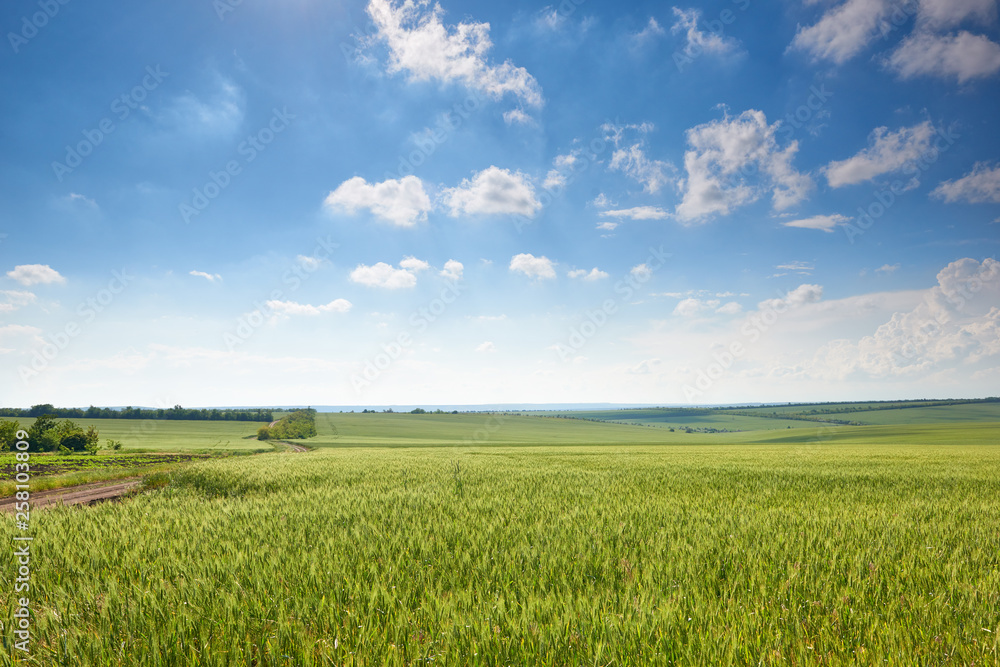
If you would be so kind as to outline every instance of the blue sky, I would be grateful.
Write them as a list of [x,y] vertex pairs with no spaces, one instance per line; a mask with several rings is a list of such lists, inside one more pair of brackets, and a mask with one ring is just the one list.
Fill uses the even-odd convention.
[[350,2],[226,0],[148,4],[38,0],[4,5],[0,173],[0,350],[3,404],[132,405],[338,404],[537,402],[710,403],[757,401],[877,399],[995,395],[1000,377],[1000,131],[1000,33],[996,0],[717,1],[674,5],[650,2]]

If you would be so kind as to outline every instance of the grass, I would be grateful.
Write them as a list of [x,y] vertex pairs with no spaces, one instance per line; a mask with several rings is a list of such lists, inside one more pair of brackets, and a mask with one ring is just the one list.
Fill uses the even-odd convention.
[[[169,471],[176,468],[178,464],[192,460],[192,455],[105,453],[94,456],[87,454],[62,455],[45,453],[32,453],[30,460],[30,488],[36,492],[101,481],[106,481]],[[0,497],[9,497],[16,491],[15,470],[16,459],[14,453],[2,453],[0,457]]]
[[[305,454],[271,454],[200,462],[174,474],[171,484],[123,503],[82,509],[57,508],[33,518],[32,573],[33,665],[481,665],[958,664],[996,664],[1000,623],[1000,448],[983,446],[857,444],[762,444],[751,446],[682,446],[327,448]],[[0,556],[0,573],[16,570],[9,549]],[[3,518],[3,539],[15,533],[10,518]],[[12,598],[2,599],[8,619]]]
[[[181,420],[72,419],[85,429],[92,425],[99,429],[102,447],[107,439],[120,440],[129,451],[204,453],[239,451],[247,453],[273,451],[271,446],[255,439],[257,430],[267,423],[231,421]],[[34,420],[30,418],[19,418],[20,426],[26,429]]]

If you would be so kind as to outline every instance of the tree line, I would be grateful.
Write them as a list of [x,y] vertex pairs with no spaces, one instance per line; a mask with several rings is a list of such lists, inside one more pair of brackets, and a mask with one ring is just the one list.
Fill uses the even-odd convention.
[[57,408],[50,404],[39,404],[26,409],[10,408],[0,408],[0,417],[35,418],[45,415],[66,419],[146,419],[269,422],[273,421],[273,409],[263,408],[228,409],[208,408],[199,409],[185,408],[177,404],[172,408],[144,409],[130,406],[122,409],[90,407],[86,409],[76,408]]

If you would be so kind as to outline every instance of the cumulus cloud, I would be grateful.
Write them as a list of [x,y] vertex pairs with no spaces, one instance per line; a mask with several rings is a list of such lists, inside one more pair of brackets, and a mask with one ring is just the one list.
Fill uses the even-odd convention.
[[420,271],[427,270],[430,266],[428,262],[416,258],[412,256],[406,256],[400,263],[400,267],[409,271],[416,273]]
[[620,223],[606,221],[599,223],[596,227],[597,229],[605,231],[614,231],[618,227]]
[[[909,23],[915,23],[915,29],[899,43],[888,57],[882,59],[885,65],[904,79],[922,75],[956,79],[960,84],[975,78],[989,76],[1000,70],[1000,46],[985,36],[965,31],[947,33],[943,32],[964,22],[992,23],[996,16],[996,0],[921,0],[917,3],[901,4],[891,0],[848,0],[826,11],[817,23],[808,27],[800,27],[790,47],[810,52],[816,59],[824,59],[840,64],[855,56],[877,38],[883,37]],[[907,14],[916,13],[916,20],[912,22]]]
[[741,305],[738,302],[732,301],[724,304],[718,308],[717,308],[715,312],[726,315],[735,315],[740,313],[743,309]]
[[556,275],[553,262],[545,256],[536,257],[529,253],[522,253],[517,255],[513,256],[509,266],[509,270],[519,272],[531,278],[546,279],[554,279]]
[[959,179],[942,182],[931,194],[936,197],[950,203],[962,201],[972,203],[1000,203],[1000,163],[992,166],[985,162],[977,162],[969,173]]
[[412,257],[406,257],[400,264],[400,268],[394,267],[388,263],[380,262],[370,266],[362,264],[357,266],[350,274],[350,281],[370,287],[376,287],[388,289],[398,289],[415,287],[417,280],[416,273],[429,267],[428,263]]
[[535,78],[522,67],[518,67],[508,61],[498,65],[489,63],[487,56],[493,45],[490,39],[490,25],[486,23],[461,23],[447,27],[442,21],[443,8],[423,0],[409,0],[399,3],[388,0],[370,0],[367,10],[377,29],[376,39],[383,41],[388,45],[389,52],[388,73],[405,72],[412,81],[434,80],[446,83],[457,83],[497,99],[509,94],[526,104],[539,107],[543,101],[541,89]]
[[36,300],[36,295],[30,292],[17,290],[0,290],[0,313],[12,312],[17,309],[30,304]]
[[986,368],[1000,361],[1000,262],[989,258],[979,262],[969,257],[951,263],[939,272],[936,286],[926,291],[921,301],[912,310],[895,313],[872,334],[858,340],[840,339],[831,342],[819,351],[811,370],[816,376],[842,378],[852,374],[873,377],[913,377],[951,368]]
[[302,304],[292,301],[270,300],[266,302],[266,306],[272,311],[277,314],[288,316],[316,316],[327,312],[344,313],[350,311],[353,306],[351,302],[345,299],[337,299],[326,304],[317,306],[306,304]]
[[649,279],[652,275],[652,271],[648,265],[643,263],[630,268],[630,275],[639,280],[644,281]]
[[902,266],[898,263],[890,265],[891,264],[885,264],[875,270],[877,274],[878,273],[889,274],[893,273]]
[[[702,220],[717,214],[725,215],[735,208],[755,201],[763,192],[771,191],[773,209],[783,210],[804,200],[814,184],[809,176],[798,172],[791,163],[799,144],[794,141],[780,149],[775,138],[779,123],[769,125],[763,112],[749,109],[735,118],[727,115],[722,119],[697,126],[687,131],[687,141],[690,148],[685,154],[686,179],[682,183],[683,199],[676,209],[677,217],[683,221]],[[753,166],[760,174],[755,183],[742,175]]]
[[209,282],[213,282],[217,280],[221,281],[222,279],[221,274],[212,274],[196,270],[189,271],[189,275],[203,278],[209,281]]
[[831,187],[840,187],[859,183],[873,179],[884,174],[898,171],[925,155],[931,150],[935,130],[928,120],[917,125],[891,132],[885,126],[874,129],[869,136],[869,146],[848,159],[829,163],[823,170]]
[[850,221],[849,217],[838,214],[820,215],[780,223],[784,226],[807,229],[812,229],[832,233],[834,228],[838,225]]
[[489,341],[485,341],[477,346],[475,349],[476,352],[485,353],[491,353],[496,351],[496,348],[493,342]]
[[65,278],[57,271],[53,269],[48,265],[36,264],[18,265],[12,270],[7,272],[6,276],[25,286],[29,286],[37,284],[62,284],[66,282]]
[[462,279],[464,270],[464,266],[461,262],[454,260],[448,260],[445,264],[443,270],[438,274],[450,281],[456,282]]
[[964,30],[954,34],[940,35],[922,31],[909,35],[886,60],[886,64],[902,78],[907,79],[923,75],[956,79],[959,84],[973,79],[991,76],[1000,71],[1000,45],[984,36],[973,34]]
[[332,210],[343,210],[351,214],[361,209],[367,209],[380,218],[401,227],[411,227],[419,221],[425,220],[427,212],[432,209],[432,204],[420,179],[412,175],[397,179],[389,179],[380,183],[369,184],[364,178],[354,177],[344,182],[328,195],[324,201],[324,206]]
[[458,187],[444,190],[443,200],[450,208],[450,214],[454,217],[464,214],[473,215],[492,215],[517,214],[531,218],[541,207],[540,202],[536,199],[533,186],[524,174],[492,166],[474,175],[472,179],[464,179]]
[[577,278],[588,281],[594,281],[610,277],[609,274],[596,268],[591,269],[589,272],[583,269],[571,270],[566,274],[571,278]]

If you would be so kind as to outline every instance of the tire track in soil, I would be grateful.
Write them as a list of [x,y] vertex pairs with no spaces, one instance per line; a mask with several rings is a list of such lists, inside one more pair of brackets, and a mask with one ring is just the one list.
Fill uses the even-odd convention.
[[[66,505],[91,504],[124,496],[139,488],[142,483],[142,477],[137,477],[101,482],[95,482],[81,485],[31,493],[30,497],[31,511],[61,504]],[[8,498],[0,499],[0,511],[8,513],[15,513],[15,507],[17,502],[16,495]]]

